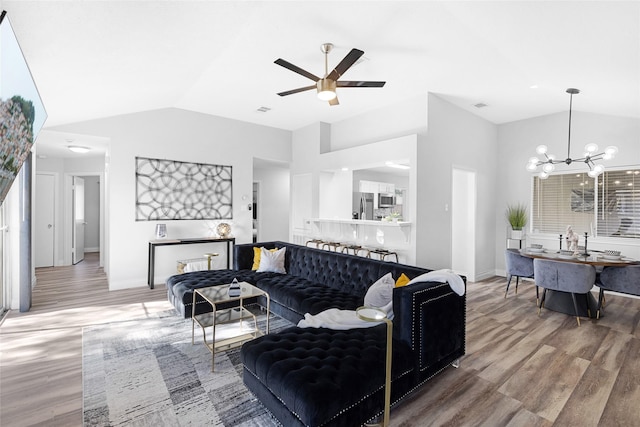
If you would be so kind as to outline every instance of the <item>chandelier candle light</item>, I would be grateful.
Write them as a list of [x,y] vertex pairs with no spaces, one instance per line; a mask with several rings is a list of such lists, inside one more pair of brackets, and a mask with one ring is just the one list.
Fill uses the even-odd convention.
[[574,88],[570,88],[565,91],[570,94],[569,123],[567,157],[565,160],[557,160],[554,155],[548,153],[548,147],[545,145],[539,145],[536,149],[537,154],[545,156],[542,160],[537,157],[531,157],[526,168],[530,171],[537,171],[539,166],[543,166],[538,178],[543,179],[548,178],[549,174],[555,170],[555,164],[563,163],[570,165],[574,162],[584,162],[589,168],[588,176],[594,178],[601,174],[604,170],[604,165],[594,163],[599,160],[611,160],[618,152],[618,148],[614,146],[607,146],[603,152],[598,153],[598,146],[594,143],[588,143],[585,147],[584,157],[573,159],[570,156],[571,130],[572,106],[572,98],[574,94],[578,94],[580,91]]

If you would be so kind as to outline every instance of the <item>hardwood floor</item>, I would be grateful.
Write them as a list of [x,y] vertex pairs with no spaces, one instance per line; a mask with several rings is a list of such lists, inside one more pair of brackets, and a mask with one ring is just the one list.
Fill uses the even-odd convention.
[[[599,321],[583,319],[579,328],[574,317],[546,310],[538,317],[533,282],[522,282],[517,295],[511,290],[507,299],[503,298],[505,278],[497,278],[467,285],[467,353],[458,369],[449,368],[431,380],[420,390],[392,411],[391,426],[637,426],[640,415],[640,300],[609,294],[603,317]],[[151,290],[146,287],[109,292],[104,274],[98,266],[97,254],[91,254],[78,266],[40,269],[36,272],[38,283],[33,293],[33,309],[28,313],[11,312],[0,327],[0,426],[82,426],[82,372],[81,349],[83,326],[142,317],[170,308],[164,287]]]
[[171,305],[167,302],[165,289],[162,285],[152,290],[147,287],[109,292],[105,274],[100,266],[97,253],[87,253],[84,261],[74,266],[36,269],[37,284],[32,295],[32,310],[27,313],[11,311],[0,327],[0,426],[82,426],[82,330],[84,326],[143,317],[151,313],[170,309]]

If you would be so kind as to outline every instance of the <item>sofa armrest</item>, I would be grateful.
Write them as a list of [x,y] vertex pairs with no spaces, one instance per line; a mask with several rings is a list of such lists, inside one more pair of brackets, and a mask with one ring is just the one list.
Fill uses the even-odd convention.
[[447,283],[427,282],[421,282],[407,286],[395,288],[393,293],[394,323],[394,336],[409,345],[415,358],[414,363],[419,369],[418,373],[420,382],[427,379],[447,366],[465,353],[466,295],[460,296],[453,292]]

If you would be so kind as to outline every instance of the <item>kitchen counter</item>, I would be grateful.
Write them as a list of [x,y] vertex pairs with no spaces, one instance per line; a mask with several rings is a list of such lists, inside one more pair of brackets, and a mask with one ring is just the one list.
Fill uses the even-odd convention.
[[349,219],[338,219],[318,218],[314,218],[307,221],[318,223],[322,222],[331,223],[358,225],[380,226],[401,227],[410,227],[412,223],[407,221],[393,221],[371,220]]
[[300,240],[304,243],[308,240],[315,239],[354,244],[369,248],[383,248],[398,253],[400,261],[411,265],[415,264],[415,242],[413,236],[415,229],[410,221],[400,221],[392,222],[376,220],[343,219],[333,218],[309,218],[304,220],[305,230]]

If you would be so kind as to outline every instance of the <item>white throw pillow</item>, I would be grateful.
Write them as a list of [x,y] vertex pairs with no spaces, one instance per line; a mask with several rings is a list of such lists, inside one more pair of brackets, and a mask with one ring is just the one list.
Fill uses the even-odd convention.
[[278,250],[273,252],[262,247],[261,249],[260,262],[257,272],[267,272],[286,273],[284,265],[285,263],[285,258],[286,246]]
[[365,306],[378,307],[383,307],[392,302],[393,290],[395,286],[395,281],[393,278],[391,273],[388,273],[376,281],[367,291],[364,298],[364,302]]

